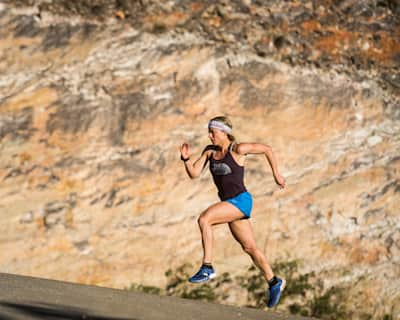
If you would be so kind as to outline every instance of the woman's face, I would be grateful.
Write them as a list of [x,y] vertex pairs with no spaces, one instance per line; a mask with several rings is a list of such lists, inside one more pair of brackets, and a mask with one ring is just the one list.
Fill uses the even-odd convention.
[[209,131],[209,137],[211,141],[214,145],[222,145],[223,141],[224,141],[228,138],[226,133],[220,130],[214,128],[210,128]]

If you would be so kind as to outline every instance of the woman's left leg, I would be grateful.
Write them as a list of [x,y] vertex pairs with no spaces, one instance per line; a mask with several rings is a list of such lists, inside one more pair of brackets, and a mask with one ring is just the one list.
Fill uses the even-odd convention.
[[240,220],[238,221],[234,221],[229,224],[232,233],[235,238],[242,246],[245,251],[250,255],[254,262],[257,266],[263,273],[265,279],[267,280],[269,288],[268,291],[268,295],[267,306],[270,308],[275,306],[279,301],[281,294],[285,287],[286,281],[283,279],[275,277],[265,255],[257,248],[250,222],[249,220]]
[[[267,281],[268,285],[268,295],[267,306],[270,308],[274,307],[279,301],[286,284],[285,280],[274,276],[272,269],[266,257],[261,250],[259,250],[256,244],[250,222],[248,219],[230,220],[229,225],[230,229],[234,237],[241,245],[245,252],[249,254],[256,265],[262,272],[264,277]],[[234,208],[239,211],[236,207],[232,206]]]
[[249,254],[253,261],[256,265],[262,272],[265,279],[269,281],[273,278],[274,274],[268,261],[266,257],[262,251],[257,247],[250,222],[248,219],[243,219],[230,222],[229,226],[233,236],[241,245],[244,251]]

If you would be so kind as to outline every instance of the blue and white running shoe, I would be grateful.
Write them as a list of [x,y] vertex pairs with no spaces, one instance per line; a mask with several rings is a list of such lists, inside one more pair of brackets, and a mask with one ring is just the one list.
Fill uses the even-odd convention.
[[216,277],[216,274],[212,266],[208,266],[202,265],[199,271],[194,275],[190,278],[189,277],[189,282],[194,283],[199,283],[207,281]]
[[283,279],[277,278],[277,283],[269,288],[268,290],[269,292],[269,296],[267,304],[268,309],[269,308],[271,308],[277,305],[281,296],[281,294],[285,287],[286,283],[287,282]]

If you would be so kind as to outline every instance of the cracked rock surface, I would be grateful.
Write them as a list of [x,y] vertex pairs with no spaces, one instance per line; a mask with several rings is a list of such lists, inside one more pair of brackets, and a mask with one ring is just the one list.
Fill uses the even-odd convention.
[[[284,190],[277,190],[264,157],[249,156],[246,166],[246,184],[255,201],[252,222],[257,243],[272,261],[296,259],[302,261],[302,272],[317,272],[326,286],[348,286],[349,305],[355,315],[370,314],[378,318],[386,314],[399,315],[400,243],[399,181],[400,159],[400,53],[399,4],[395,1],[267,1],[217,1],[50,1],[17,0],[0,2],[0,271],[120,288],[137,282],[160,287],[165,284],[164,272],[186,262],[199,263],[201,245],[196,219],[202,211],[218,199],[208,171],[195,181],[189,180],[179,159],[179,145],[186,140],[195,155],[208,143],[206,124],[210,117],[226,113],[233,122],[235,135],[239,141],[259,141],[272,146],[288,184]],[[234,274],[248,267],[250,261],[223,225],[215,228],[215,264],[220,271]],[[226,303],[245,304],[239,299]]]

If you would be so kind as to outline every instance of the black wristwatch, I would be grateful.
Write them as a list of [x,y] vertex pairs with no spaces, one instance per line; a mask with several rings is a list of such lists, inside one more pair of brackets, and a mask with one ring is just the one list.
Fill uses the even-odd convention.
[[181,155],[181,159],[183,162],[187,162],[190,158],[191,157],[185,158]]

